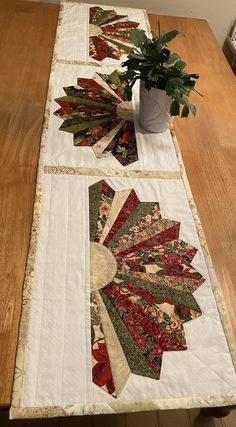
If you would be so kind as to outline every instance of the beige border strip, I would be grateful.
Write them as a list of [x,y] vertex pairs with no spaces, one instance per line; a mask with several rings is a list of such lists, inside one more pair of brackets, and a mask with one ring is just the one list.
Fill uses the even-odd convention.
[[[90,62],[85,61],[73,60],[69,60],[57,58],[55,54],[53,58],[57,63],[69,65],[82,65],[91,66],[102,67],[102,64],[101,64],[94,62],[90,61]],[[115,64],[111,64],[112,67]]]
[[22,418],[45,418],[54,417],[77,416],[83,415],[110,414],[156,410],[177,409],[203,408],[210,407],[228,406],[236,404],[236,395],[227,395],[219,397],[219,396],[210,395],[203,398],[198,397],[175,399],[158,399],[150,401],[130,401],[126,403],[120,404],[117,400],[110,404],[106,403],[102,404],[97,403],[91,404],[81,404],[67,405],[63,407],[58,406],[18,408],[11,409],[10,416],[11,419]]
[[176,180],[181,179],[181,174],[177,171],[150,171],[128,170],[117,170],[106,168],[92,168],[78,167],[56,166],[44,166],[43,170],[45,174],[71,175],[88,176],[105,176],[129,178],[134,178],[157,179],[172,179]]

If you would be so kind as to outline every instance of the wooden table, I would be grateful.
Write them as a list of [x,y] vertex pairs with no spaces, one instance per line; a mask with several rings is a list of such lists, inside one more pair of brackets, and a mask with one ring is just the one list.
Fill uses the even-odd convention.
[[[0,19],[0,55],[1,59],[0,78],[1,115],[0,126],[1,143],[0,148],[0,273],[1,287],[0,310],[0,407],[6,408],[10,405],[15,355],[20,314],[22,286],[30,232],[37,165],[45,99],[52,52],[59,9],[57,5],[34,3],[12,0],[2,0]],[[198,111],[196,118],[175,119],[175,129],[181,149],[191,187],[207,239],[219,282],[222,288],[228,312],[230,316],[234,334],[236,338],[236,316],[234,307],[236,306],[236,166],[236,82],[235,77],[206,21],[198,19],[149,15],[151,25],[154,31],[159,18],[163,30],[178,29],[186,36],[180,35],[172,44],[172,48],[181,54],[188,64],[189,71],[199,72],[201,76],[197,89],[204,94],[204,99],[193,93],[192,102],[197,105]]]

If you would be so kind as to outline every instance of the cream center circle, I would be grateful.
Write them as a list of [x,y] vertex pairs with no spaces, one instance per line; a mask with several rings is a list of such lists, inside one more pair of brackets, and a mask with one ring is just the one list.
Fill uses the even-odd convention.
[[118,104],[116,111],[117,115],[121,118],[128,121],[133,121],[133,115],[134,115],[132,106],[132,102],[130,101],[125,101]]
[[115,258],[111,251],[104,246],[98,243],[94,242],[90,242],[90,279],[91,291],[95,291],[105,286],[113,280],[116,274],[117,270],[117,263]]
[[102,29],[96,25],[92,24],[89,24],[89,35],[90,37],[99,36],[102,34]]

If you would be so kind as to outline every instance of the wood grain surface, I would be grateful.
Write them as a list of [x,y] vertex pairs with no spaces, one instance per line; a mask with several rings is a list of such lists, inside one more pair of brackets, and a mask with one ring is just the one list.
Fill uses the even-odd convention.
[[[11,0],[1,0],[0,15],[0,118],[0,281],[0,406],[7,408],[10,404],[16,346],[21,305],[22,285],[29,241],[40,138],[51,58],[58,12],[58,5],[34,3]],[[236,119],[236,81],[233,73],[226,61],[206,21],[197,19],[149,15],[151,25],[154,30],[158,18],[164,30],[177,28],[186,36],[180,35],[171,45],[189,64],[188,70],[199,72],[201,76],[197,89],[204,94],[204,99],[193,93],[192,102],[196,104],[198,111],[196,118],[175,119],[174,125],[184,160],[187,173],[210,249],[219,282],[222,288],[235,335],[236,336],[236,248]]]
[[54,5],[6,0],[1,0],[0,11],[0,146],[0,315],[0,406],[9,406],[10,401],[21,304],[22,285],[29,241],[30,233],[39,147],[45,100],[46,96],[49,72],[57,22],[58,6]]

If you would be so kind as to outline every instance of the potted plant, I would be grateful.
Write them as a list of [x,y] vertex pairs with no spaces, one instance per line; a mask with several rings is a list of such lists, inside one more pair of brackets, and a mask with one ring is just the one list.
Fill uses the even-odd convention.
[[158,23],[158,35],[153,34],[149,39],[144,32],[139,30],[131,30],[131,39],[135,47],[130,52],[127,60],[121,65],[127,68],[122,77],[123,81],[126,82],[125,92],[128,100],[132,100],[132,90],[136,81],[140,78],[140,104],[139,121],[142,127],[152,132],[162,132],[168,129],[171,116],[176,116],[187,117],[190,111],[195,115],[196,113],[196,107],[189,102],[190,91],[194,90],[196,81],[200,76],[195,73],[190,74],[185,71],[186,64],[177,53],[171,51],[166,47],[167,43],[176,37],[179,32],[176,29],[169,32],[161,32],[159,21]]

